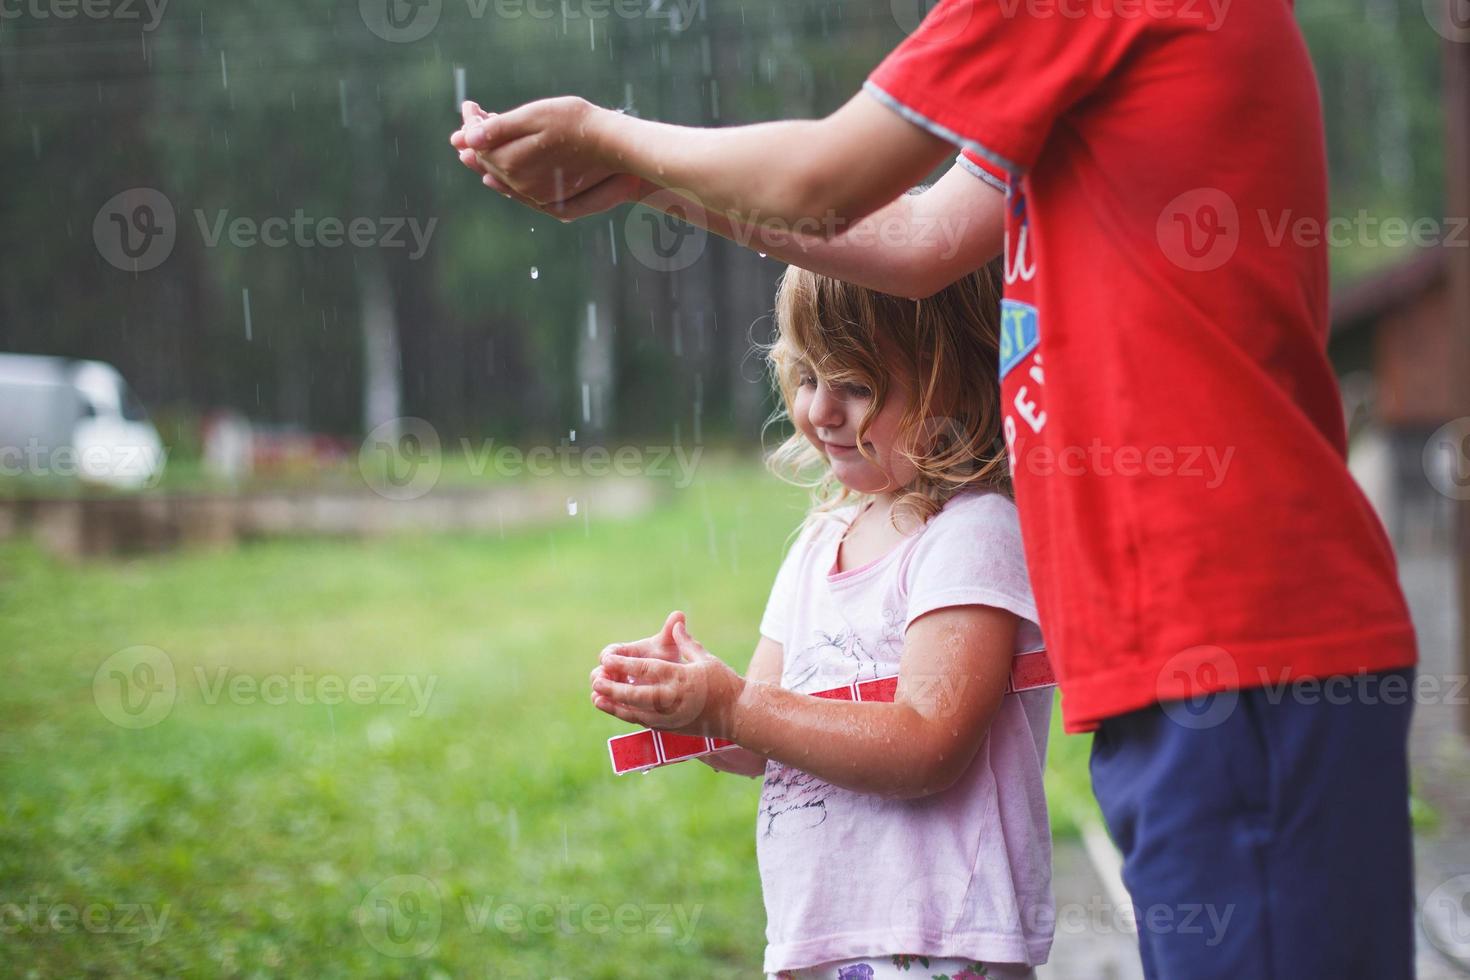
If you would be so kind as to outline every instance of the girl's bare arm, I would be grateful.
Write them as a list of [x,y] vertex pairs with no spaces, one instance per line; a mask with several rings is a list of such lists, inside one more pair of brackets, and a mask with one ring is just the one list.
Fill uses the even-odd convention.
[[[779,686],[782,670],[784,653],[782,645],[767,637],[761,636],[746,673],[747,680]],[[715,755],[700,757],[701,761],[718,770],[751,777],[761,777],[765,773],[767,758],[746,748],[738,746],[724,750]]]
[[594,702],[599,709],[632,722],[666,730],[728,738],[750,751],[813,774],[824,781],[856,791],[898,798],[920,797],[946,790],[965,772],[982,742],[1005,690],[1019,620],[1012,613],[993,607],[970,605],[935,610],[914,621],[906,636],[894,703],[857,703],[817,698],[741,677],[692,639],[680,622],[675,632],[685,663],[604,654],[594,685]]

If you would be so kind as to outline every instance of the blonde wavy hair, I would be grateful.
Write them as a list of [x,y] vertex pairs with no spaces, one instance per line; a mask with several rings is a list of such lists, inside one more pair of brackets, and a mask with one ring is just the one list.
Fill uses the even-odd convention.
[[[906,513],[925,523],[955,494],[966,488],[982,488],[1012,494],[1002,430],[998,371],[1001,267],[998,259],[921,301],[896,297],[791,266],[781,277],[775,305],[776,340],[762,349],[782,403],[766,421],[762,431],[778,422],[790,423],[803,364],[830,383],[862,386],[872,391],[872,400],[857,428],[858,451],[875,463],[862,444],[869,426],[893,390],[896,373],[908,381],[912,395],[900,421],[896,445],[917,471],[910,483],[897,492],[891,521]],[[868,498],[837,481],[825,456],[798,429],[765,457],[766,466],[779,478],[811,490],[809,520],[827,515],[850,501]]]

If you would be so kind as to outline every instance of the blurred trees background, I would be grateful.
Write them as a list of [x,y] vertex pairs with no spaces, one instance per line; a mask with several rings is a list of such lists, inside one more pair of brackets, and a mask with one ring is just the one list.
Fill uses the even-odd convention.
[[[395,414],[426,417],[449,439],[545,440],[568,436],[752,440],[770,404],[752,342],[766,340],[777,264],[712,237],[695,263],[675,272],[647,266],[631,252],[640,225],[624,208],[568,226],[536,216],[484,189],[456,160],[446,138],[456,124],[456,68],[467,95],[493,110],[564,92],[670,122],[711,126],[826,113],[844,101],[920,12],[919,0],[160,0],[6,0],[0,24],[0,158],[5,162],[0,214],[0,350],[96,357],[116,363],[152,410],[186,422],[213,408],[232,407],[258,421],[352,436]],[[1327,114],[1335,213],[1443,216],[1439,43],[1417,0],[1301,0],[1296,7],[1317,63]],[[122,271],[104,257],[92,229],[105,202],[129,188],[153,188],[170,202],[176,240],[163,263],[145,271]],[[403,218],[428,236],[421,255],[408,225],[399,226],[396,247],[325,245],[315,222],[369,218],[378,240]],[[291,219],[301,211],[314,245],[231,244],[230,220]],[[1340,280],[1395,257],[1380,247],[1333,255]],[[185,440],[181,422],[164,439]]]

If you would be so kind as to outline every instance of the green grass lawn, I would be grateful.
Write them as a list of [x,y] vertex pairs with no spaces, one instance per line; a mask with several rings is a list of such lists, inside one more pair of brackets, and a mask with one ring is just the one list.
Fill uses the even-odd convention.
[[[653,633],[671,608],[685,609],[695,636],[742,671],[756,642],[756,625],[788,534],[800,519],[802,497],[753,466],[705,463],[692,487],[669,494],[652,514],[622,523],[582,514],[554,527],[504,535],[415,537],[376,542],[279,540],[220,554],[193,553],[77,566],[58,564],[28,544],[0,544],[0,971],[19,976],[151,975],[466,976],[548,978],[747,977],[759,972],[765,929],[753,843],[759,783],[690,763],[645,775],[612,776],[603,740],[629,727],[591,708],[586,678],[603,644]],[[1084,739],[1055,735],[1049,777],[1059,833],[1072,807],[1087,800]],[[114,668],[161,693],[122,704]],[[138,646],[159,649],[134,668]]]

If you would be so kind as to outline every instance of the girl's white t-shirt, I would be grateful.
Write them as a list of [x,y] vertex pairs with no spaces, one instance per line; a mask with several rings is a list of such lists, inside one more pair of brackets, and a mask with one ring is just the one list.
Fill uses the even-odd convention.
[[[842,789],[773,759],[768,762],[759,806],[757,852],[767,916],[766,973],[862,956],[906,953],[1036,965],[1047,960],[1052,940],[1051,843],[1042,780],[1053,697],[1051,688],[1006,695],[968,771],[946,791],[915,799],[894,799]],[[923,613],[944,607],[975,604],[1004,608],[1022,618],[1015,653],[1043,648],[1026,568],[1015,504],[1000,493],[965,491],[888,553],[861,567],[834,572],[839,541],[858,508],[843,508],[806,526],[780,566],[759,632],[783,645],[782,687],[810,693],[899,672],[906,628]]]

